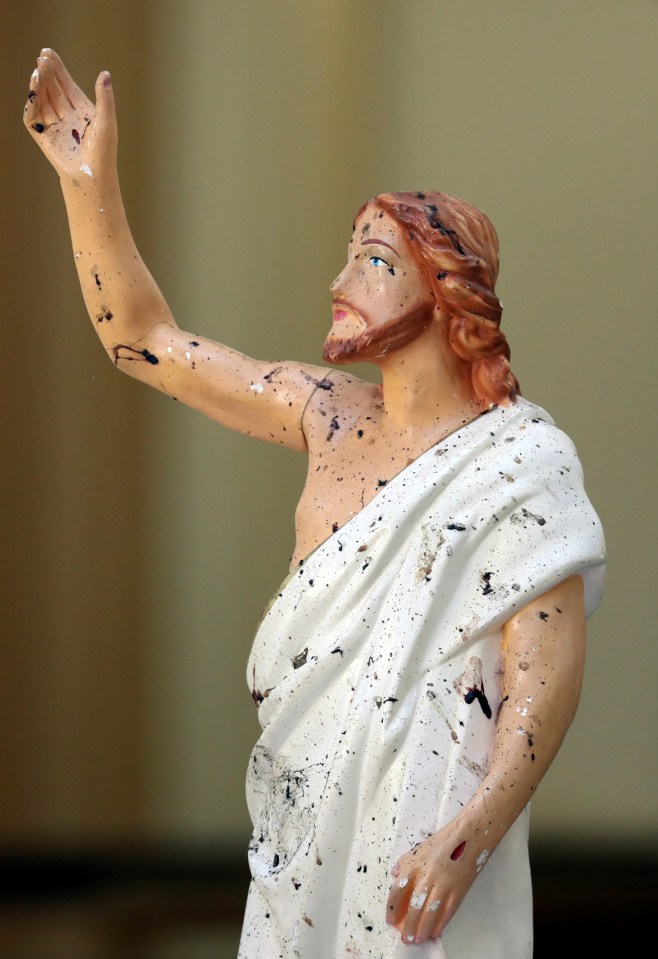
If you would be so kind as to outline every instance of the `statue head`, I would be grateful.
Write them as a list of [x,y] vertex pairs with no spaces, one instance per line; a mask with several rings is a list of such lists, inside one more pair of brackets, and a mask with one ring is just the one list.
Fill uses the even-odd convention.
[[[425,191],[382,194],[364,204],[357,216],[357,224],[366,210],[387,214],[385,222],[398,226],[397,245],[404,244],[402,255],[417,273],[416,278],[425,291],[425,300],[419,292],[411,309],[402,312],[390,326],[394,334],[390,344],[384,343],[386,325],[377,332],[379,352],[391,351],[420,335],[437,316],[447,349],[462,363],[475,399],[485,405],[513,400],[520,390],[509,364],[510,350],[505,336],[499,328],[502,306],[495,292],[498,269],[498,239],[491,222],[480,210],[461,199],[442,193]],[[329,338],[325,342],[324,358],[334,362],[346,362],[377,358],[372,353],[372,336],[353,338],[352,349],[341,354],[328,348]]]

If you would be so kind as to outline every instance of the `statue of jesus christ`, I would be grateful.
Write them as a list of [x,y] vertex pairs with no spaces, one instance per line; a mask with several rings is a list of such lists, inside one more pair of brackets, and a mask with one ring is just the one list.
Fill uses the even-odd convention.
[[[93,326],[114,366],[241,433],[308,453],[308,474],[296,513],[296,544],[289,575],[262,620],[249,661],[249,676],[264,732],[249,762],[248,799],[255,830],[249,852],[252,876],[239,957],[399,957],[407,946],[428,957],[529,959],[533,950],[526,819],[528,803],[559,749],[577,709],[583,672],[586,620],[601,598],[604,545],[600,524],[584,492],[576,451],[543,410],[522,398],[510,365],[495,286],[498,269],[498,238],[486,215],[462,199],[431,191],[385,194],[366,202],[356,215],[345,267],[331,285],[333,318],[322,351],[328,366],[256,360],[179,327],[135,247],[123,207],[116,166],[117,129],[110,74],[99,74],[94,104],[75,84],[55,51],[43,49],[32,77],[24,117],[27,129],[58,173],[64,195],[80,285]],[[377,364],[382,384],[372,385],[338,367],[365,361]]]

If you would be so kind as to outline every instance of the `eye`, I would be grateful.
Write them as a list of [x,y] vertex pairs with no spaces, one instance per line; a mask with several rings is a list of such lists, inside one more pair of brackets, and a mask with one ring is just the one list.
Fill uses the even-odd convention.
[[373,255],[368,258],[374,267],[385,267],[391,275],[395,275],[395,271],[391,264],[381,257],[377,255]]

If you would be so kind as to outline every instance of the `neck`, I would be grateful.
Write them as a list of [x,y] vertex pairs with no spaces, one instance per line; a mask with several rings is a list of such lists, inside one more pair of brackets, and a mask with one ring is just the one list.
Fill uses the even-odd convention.
[[393,433],[406,435],[410,440],[421,439],[423,435],[437,439],[476,417],[482,412],[482,406],[476,402],[459,361],[451,356],[435,323],[411,343],[378,360],[382,375],[385,427]]

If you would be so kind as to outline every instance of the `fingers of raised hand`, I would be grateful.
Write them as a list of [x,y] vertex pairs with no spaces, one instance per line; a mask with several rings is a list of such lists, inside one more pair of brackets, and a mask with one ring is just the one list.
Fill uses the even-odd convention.
[[42,114],[47,126],[62,120],[70,110],[70,104],[62,89],[55,71],[52,58],[43,56],[38,59],[39,83],[39,98],[41,102]]
[[41,112],[38,93],[39,79],[39,72],[36,68],[31,76],[30,81],[27,101],[25,105],[23,118],[26,126],[34,135],[39,135],[44,132],[45,126]]
[[41,52],[41,57],[48,61],[52,69],[62,94],[66,99],[72,108],[83,109],[91,105],[89,100],[73,80],[61,59],[55,51],[49,48],[44,48]]
[[37,61],[37,66],[30,79],[30,86],[24,112],[24,123],[33,137],[59,170],[60,164],[78,157],[82,141],[95,114],[94,106],[71,80],[59,58],[52,50],[44,49]]
[[51,102],[48,88],[47,75],[38,59],[37,67],[31,76],[27,102],[24,111],[24,119],[26,124],[32,132],[40,135],[50,126],[59,123],[59,117]]

